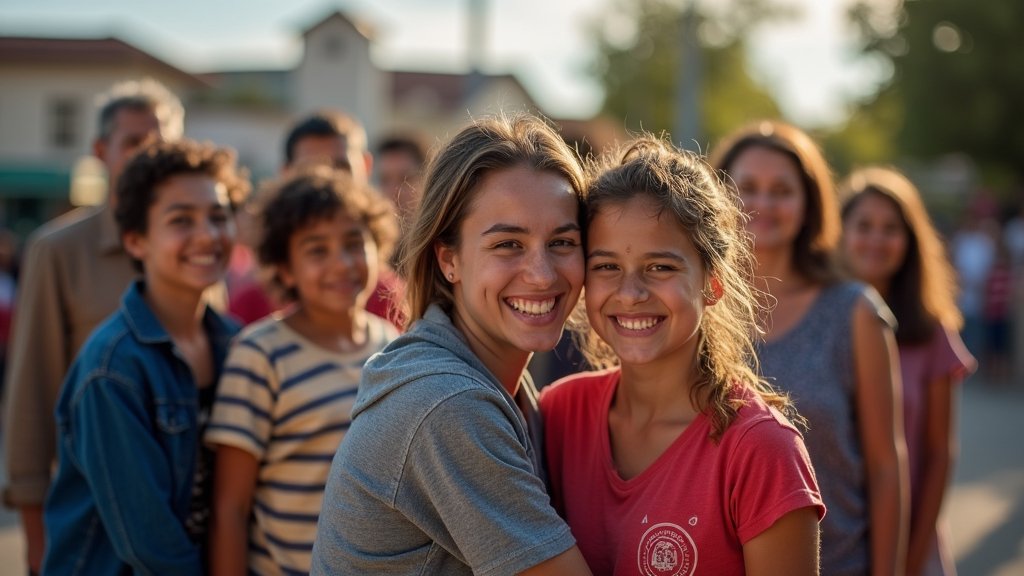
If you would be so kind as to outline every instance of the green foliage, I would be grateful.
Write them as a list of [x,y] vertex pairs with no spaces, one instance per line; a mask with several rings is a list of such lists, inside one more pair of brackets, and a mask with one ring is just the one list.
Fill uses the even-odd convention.
[[1024,75],[1024,36],[1020,32],[1020,25],[1024,20],[1024,1],[965,2],[961,0],[908,0],[897,4],[895,11],[886,13],[862,3],[851,10],[851,17],[860,30],[865,54],[891,63],[893,74],[889,84],[874,101],[866,104],[851,120],[851,126],[886,119],[895,123],[882,130],[891,141],[893,149],[910,158],[927,159],[958,152],[966,153],[977,162],[989,183],[1024,178]]
[[[645,130],[656,133],[670,132],[674,126],[681,39],[683,3],[670,0],[618,0],[609,14],[593,28],[599,55],[594,72],[605,89],[603,113],[624,123],[628,130]],[[765,0],[734,0],[730,2],[720,2],[700,14],[703,83],[700,90],[702,135],[699,141],[703,149],[739,125],[758,118],[780,116],[779,108],[770,94],[752,78],[748,70],[743,37],[760,22],[786,14]]]

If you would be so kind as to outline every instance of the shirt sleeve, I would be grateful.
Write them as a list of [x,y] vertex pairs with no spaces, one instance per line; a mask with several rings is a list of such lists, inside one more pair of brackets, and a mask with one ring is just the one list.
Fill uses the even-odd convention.
[[[98,514],[118,556],[138,574],[201,574],[203,569],[198,548],[191,540],[181,520],[173,509],[175,472],[154,432],[150,410],[137,386],[119,378],[97,377],[85,382],[71,406],[69,444],[69,456],[82,472],[93,493]],[[128,475],[122,472],[127,461],[148,468]],[[185,414],[171,415],[166,420],[173,422],[188,418]],[[188,408],[169,405],[164,409]]]
[[955,331],[940,329],[935,336],[935,341],[932,353],[932,360],[929,364],[931,371],[929,375],[929,383],[941,378],[950,377],[958,381],[968,376],[976,370],[977,362],[967,349],[960,336]]
[[6,377],[5,426],[4,431],[8,480],[5,492],[5,502],[14,506],[42,504],[48,487],[56,450],[56,427],[53,412],[61,384],[72,359],[64,305],[60,294],[57,257],[49,243],[44,238],[32,243],[27,253],[19,288],[11,340],[8,352],[9,364]]
[[251,340],[244,339],[236,342],[231,348],[222,373],[210,420],[203,440],[208,444],[217,444],[235,447],[249,452],[258,460],[262,459],[268,447],[273,430],[273,411],[279,388],[276,373],[266,353]]
[[729,507],[740,541],[744,544],[770,527],[779,519],[788,513],[803,507],[814,507],[820,521],[825,513],[825,508],[804,442],[796,430],[769,417],[752,424],[736,443],[735,452],[730,459],[727,475],[731,487]]
[[527,448],[528,440],[519,433],[510,418],[517,417],[497,394],[482,390],[468,390],[446,399],[428,414],[411,444],[396,503],[403,513],[435,541],[472,568],[475,574],[514,574],[535,566],[569,549],[575,542],[568,528],[551,506],[542,482],[535,472]]

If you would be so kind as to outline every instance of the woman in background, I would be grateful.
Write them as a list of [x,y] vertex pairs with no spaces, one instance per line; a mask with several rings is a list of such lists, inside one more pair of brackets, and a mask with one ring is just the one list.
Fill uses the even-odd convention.
[[762,321],[765,339],[757,348],[763,376],[788,395],[809,425],[805,439],[828,512],[821,524],[821,573],[831,576],[903,573],[906,536],[906,467],[895,338],[887,320],[892,315],[873,289],[858,282],[843,281],[834,262],[840,231],[840,218],[828,164],[809,135],[783,122],[762,121],[736,131],[716,147],[711,156],[711,164],[731,177],[750,216],[746,229],[753,237],[756,262],[755,285],[769,298],[770,312]]
[[842,251],[846,266],[858,278],[872,285],[884,298],[898,321],[897,338],[903,387],[904,419],[910,475],[911,514],[906,574],[936,576],[956,574],[942,526],[938,523],[939,513],[952,474],[957,447],[956,434],[957,386],[976,365],[958,333],[964,321],[956,305],[955,274],[917,190],[905,176],[890,168],[870,167],[854,171],[841,186],[843,226]]

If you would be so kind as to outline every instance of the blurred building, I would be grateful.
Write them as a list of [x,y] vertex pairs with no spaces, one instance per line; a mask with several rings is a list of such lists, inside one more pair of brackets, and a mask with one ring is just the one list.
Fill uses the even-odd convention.
[[[197,74],[182,70],[117,38],[83,39],[0,37],[0,176],[0,221],[23,235],[34,226],[68,208],[73,165],[87,152],[95,133],[94,96],[119,80],[149,76],[161,81],[182,98],[186,108],[186,135],[236,148],[241,162],[258,178],[274,174],[281,164],[284,133],[295,118],[323,106],[343,110],[365,123],[371,142],[387,132],[413,130],[439,140],[445,139],[472,117],[500,111],[542,111],[514,74],[499,74],[382,70],[369,58],[374,35],[369,27],[335,11],[302,30],[303,55],[292,69],[231,71]],[[602,120],[564,122],[563,133],[570,141],[580,141],[583,153],[618,137],[618,127]]]

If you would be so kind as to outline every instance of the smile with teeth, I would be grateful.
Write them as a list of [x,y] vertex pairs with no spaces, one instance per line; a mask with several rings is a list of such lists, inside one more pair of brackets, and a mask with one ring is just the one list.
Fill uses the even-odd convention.
[[657,317],[631,318],[625,318],[616,316],[615,319],[618,325],[628,330],[635,330],[637,331],[649,329],[659,323],[660,319]]
[[551,298],[539,301],[535,300],[530,300],[518,298],[510,298],[506,300],[512,308],[519,312],[530,315],[541,316],[550,312],[553,308],[557,298]]
[[218,262],[219,260],[218,256],[211,254],[204,254],[202,255],[193,255],[187,258],[188,262],[195,265],[206,266],[212,265]]

